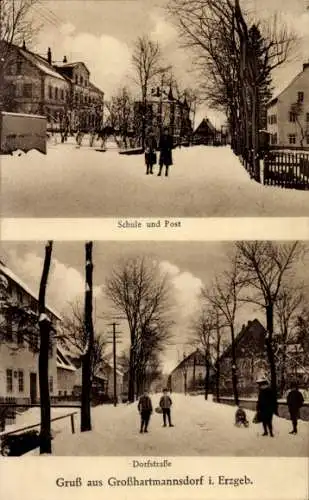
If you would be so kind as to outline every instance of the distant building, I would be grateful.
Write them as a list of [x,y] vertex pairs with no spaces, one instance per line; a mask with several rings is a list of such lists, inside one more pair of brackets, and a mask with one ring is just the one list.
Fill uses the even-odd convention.
[[309,148],[309,62],[302,65],[303,69],[280,94],[269,102],[267,110],[267,130],[270,134],[270,144],[287,148],[300,147]]
[[101,128],[103,121],[104,93],[90,81],[90,72],[83,62],[68,63],[65,57],[63,63],[54,63],[52,59],[52,53],[49,47],[45,58],[27,49],[25,45],[21,47],[11,44],[9,50],[9,63],[5,65],[5,72],[3,80],[4,96],[1,105],[2,110],[20,113],[37,114],[47,117],[48,129],[53,131],[68,127],[72,130],[79,128],[87,130],[93,127]]
[[219,133],[209,119],[206,116],[201,122],[193,133],[192,142],[197,145],[215,145],[219,138]]
[[[183,359],[174,369],[169,375],[167,384],[169,389],[173,392],[182,393],[186,393],[190,391],[200,390],[204,390],[205,385],[206,365],[205,355],[198,349],[183,358]],[[212,375],[212,367],[210,370],[210,378]]]
[[57,389],[58,391],[57,396],[64,399],[69,396],[70,397],[75,395],[76,391],[80,390],[81,386],[81,368],[77,368],[70,360],[61,346],[58,343],[57,348],[57,357],[56,361],[57,371]]
[[[7,308],[8,301],[18,308],[23,308],[27,317],[38,317],[38,296],[2,262],[0,262],[1,295],[0,320],[1,337],[0,348],[0,398],[12,398],[18,403],[24,403],[33,404],[39,401],[38,357],[39,351],[39,331],[36,321],[31,321],[31,325],[20,320],[16,314],[12,314],[13,307]],[[58,394],[57,381],[56,334],[58,325],[61,319],[57,312],[47,305],[46,310],[53,327],[51,338],[49,354],[49,387],[51,396]],[[3,291],[5,288],[5,296]]]

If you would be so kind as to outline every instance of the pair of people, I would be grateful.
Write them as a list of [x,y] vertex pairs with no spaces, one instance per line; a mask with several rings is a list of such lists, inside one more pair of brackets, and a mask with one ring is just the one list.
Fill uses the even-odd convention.
[[[159,159],[159,171],[157,175],[161,176],[164,165],[165,167],[165,176],[168,176],[169,168],[173,163],[172,159],[173,139],[169,132],[168,128],[165,128],[160,136],[159,147],[160,154]],[[156,156],[157,144],[155,136],[153,132],[149,132],[145,140],[145,154],[146,174],[153,174],[153,166],[156,164],[157,160]]]
[[[140,398],[138,404],[138,408],[141,418],[140,433],[148,433],[148,427],[151,415],[153,411],[152,402],[146,389],[143,394]],[[159,405],[162,410],[163,420],[163,427],[167,427],[166,426],[167,419],[170,427],[174,427],[171,421],[171,410],[172,402],[171,398],[168,393],[167,389],[163,389],[163,394],[160,399]]]
[[[263,378],[256,381],[259,385],[259,394],[257,404],[257,419],[262,422],[264,431],[263,436],[267,436],[268,434],[273,438],[273,431],[272,420],[274,414],[278,415],[277,401],[276,396],[268,383],[267,379]],[[297,434],[297,423],[300,416],[300,409],[304,403],[304,399],[300,391],[299,391],[296,383],[292,383],[290,392],[288,394],[287,399],[287,403],[293,428],[290,434]]]

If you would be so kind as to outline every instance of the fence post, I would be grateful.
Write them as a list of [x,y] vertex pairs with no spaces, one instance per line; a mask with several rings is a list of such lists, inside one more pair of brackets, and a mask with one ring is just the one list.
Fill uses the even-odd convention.
[[74,413],[72,413],[70,417],[71,417],[71,426],[72,434],[76,433],[75,432],[75,424],[74,417]]

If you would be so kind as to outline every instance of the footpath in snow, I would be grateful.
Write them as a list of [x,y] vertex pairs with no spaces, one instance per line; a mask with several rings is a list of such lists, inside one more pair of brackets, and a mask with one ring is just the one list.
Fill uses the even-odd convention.
[[[270,457],[274,456],[285,457],[307,457],[309,449],[309,422],[299,421],[299,435],[290,435],[291,423],[287,420],[278,417],[274,417],[274,426],[275,438],[263,437],[261,424],[252,424],[254,412],[246,409],[250,424],[249,428],[238,428],[234,426],[235,407],[205,401],[203,396],[188,396],[173,394],[173,403],[172,416],[175,427],[162,428],[162,416],[154,413],[151,418],[148,434],[139,434],[139,415],[137,409],[137,403],[115,407],[108,405],[99,406],[92,409],[93,431],[80,434],[78,421],[76,434],[70,434],[68,424],[64,430],[56,434],[53,443],[53,454],[59,456],[235,456]],[[153,395],[152,400],[155,407],[158,403],[159,395]],[[37,450],[31,454],[38,454]]]
[[145,175],[144,156],[140,155],[133,156],[119,155],[117,149],[108,147],[107,152],[101,153],[86,144],[79,149],[73,144],[54,144],[50,143],[47,156],[32,150],[27,154],[1,157],[2,208],[2,216],[9,217],[172,217],[287,216],[309,216],[309,191],[299,191],[261,185],[252,180],[229,147],[198,146],[173,150],[174,164],[170,169],[169,178]]

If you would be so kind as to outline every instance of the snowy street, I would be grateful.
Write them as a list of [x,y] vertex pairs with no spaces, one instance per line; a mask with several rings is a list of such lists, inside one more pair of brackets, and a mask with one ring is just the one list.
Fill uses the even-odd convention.
[[86,142],[79,150],[73,143],[61,144],[49,144],[47,156],[32,150],[27,154],[1,157],[1,208],[3,217],[161,217],[165,216],[192,217],[309,216],[309,191],[284,190],[280,188],[260,185],[252,180],[229,147],[212,147],[198,146],[174,150],[174,164],[170,169],[170,177],[145,176],[144,155],[131,156],[119,155],[117,150],[109,144],[106,152],[101,152],[89,147]]
[[[173,402],[172,417],[175,428],[162,428],[162,415],[153,413],[150,423],[148,434],[139,434],[139,415],[137,409],[137,403],[130,405],[120,405],[116,408],[111,405],[98,406],[92,409],[93,431],[84,433],[79,433],[79,422],[76,422],[77,434],[71,435],[69,423],[63,424],[63,432],[59,432],[59,426],[53,440],[53,454],[60,456],[198,456],[267,456],[304,457],[308,456],[309,432],[309,422],[299,421],[299,435],[289,435],[292,426],[289,421],[278,417],[274,417],[274,426],[275,438],[263,437],[261,424],[252,424],[254,412],[246,410],[250,424],[249,428],[238,428],[234,426],[235,407],[217,404],[204,400],[203,396],[186,396],[178,394],[172,394]],[[160,394],[151,396],[154,407],[158,405]],[[36,449],[31,455],[39,453]]]

